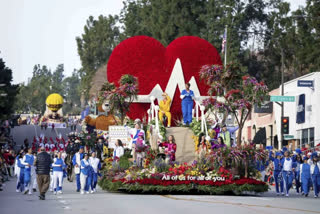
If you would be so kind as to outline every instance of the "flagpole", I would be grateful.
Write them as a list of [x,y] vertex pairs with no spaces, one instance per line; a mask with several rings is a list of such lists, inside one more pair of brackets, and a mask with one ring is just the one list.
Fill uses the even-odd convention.
[[225,39],[224,54],[224,66],[226,66],[227,62],[227,29],[228,25],[225,25]]

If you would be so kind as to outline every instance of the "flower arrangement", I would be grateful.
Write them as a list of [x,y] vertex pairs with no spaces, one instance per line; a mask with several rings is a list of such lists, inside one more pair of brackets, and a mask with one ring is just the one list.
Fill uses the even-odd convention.
[[[257,173],[254,168],[248,168],[248,175],[246,178],[241,171],[240,175],[234,173],[233,168],[243,168],[246,161],[250,167],[257,160],[264,160],[266,157],[266,151],[255,149],[253,145],[233,148],[219,148],[212,151],[208,157],[192,163],[191,164],[185,163],[180,164],[175,162],[172,165],[168,164],[161,158],[157,159],[156,152],[148,148],[146,151],[146,158],[144,168],[140,168],[136,166],[124,167],[120,169],[118,165],[112,165],[110,170],[110,166],[103,171],[103,179],[99,181],[100,186],[104,189],[111,191],[115,191],[120,189],[130,192],[145,192],[162,193],[175,191],[178,192],[192,192],[210,194],[220,194],[232,191],[238,195],[243,191],[248,191],[263,192],[268,190],[268,185],[263,182],[254,179]],[[123,163],[128,163],[124,159]]]

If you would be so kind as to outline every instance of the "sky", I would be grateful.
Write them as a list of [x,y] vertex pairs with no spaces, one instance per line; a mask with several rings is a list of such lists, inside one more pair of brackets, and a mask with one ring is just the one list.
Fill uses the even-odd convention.
[[[18,83],[27,82],[32,75],[33,67],[35,64],[46,65],[53,70],[57,67],[57,65],[63,63],[65,67],[65,74],[70,76],[74,69],[79,69],[81,66],[80,58],[77,52],[76,37],[81,36],[86,21],[90,15],[97,17],[102,14],[106,16],[109,14],[113,15],[119,14],[123,6],[122,0],[24,0],[0,0],[0,57],[6,62],[6,66],[12,69],[13,73],[13,83]],[[305,0],[287,0],[291,5],[292,10],[297,9],[299,5],[305,4]]]

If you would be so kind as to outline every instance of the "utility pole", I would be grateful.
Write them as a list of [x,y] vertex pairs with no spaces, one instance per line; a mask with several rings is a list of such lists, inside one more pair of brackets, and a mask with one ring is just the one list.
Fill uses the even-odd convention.
[[[281,96],[284,96],[284,54],[282,46],[281,49]],[[284,137],[283,128],[282,130],[281,123],[282,119],[284,116],[284,102],[282,102],[281,105],[281,117],[280,121],[281,137],[281,142],[279,146],[279,149],[281,149],[283,145]]]
[[225,25],[225,43],[224,50],[225,48],[224,53],[225,51],[224,58],[224,66],[228,65],[227,64],[227,40],[228,42],[227,37],[227,33],[228,25]]

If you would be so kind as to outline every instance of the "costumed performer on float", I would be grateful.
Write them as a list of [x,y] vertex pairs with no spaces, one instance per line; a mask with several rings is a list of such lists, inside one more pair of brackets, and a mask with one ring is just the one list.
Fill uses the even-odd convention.
[[159,103],[159,118],[162,124],[163,122],[163,116],[164,114],[167,118],[167,127],[170,128],[171,126],[171,114],[170,109],[171,103],[171,99],[166,92],[161,95],[163,96],[163,101],[162,99]]
[[186,89],[184,89],[181,93],[180,98],[182,99],[181,106],[182,104],[183,121],[185,125],[189,125],[192,121],[192,113],[193,105],[194,93],[191,89],[190,91],[190,83],[186,83],[185,85]]
[[134,122],[135,127],[130,129],[129,130],[129,134],[131,138],[131,142],[132,154],[134,162],[135,165],[136,163],[136,146],[137,140],[139,136],[139,133],[143,133],[143,138],[145,138],[145,134],[144,131],[141,126],[141,121],[140,119],[136,119]]

